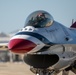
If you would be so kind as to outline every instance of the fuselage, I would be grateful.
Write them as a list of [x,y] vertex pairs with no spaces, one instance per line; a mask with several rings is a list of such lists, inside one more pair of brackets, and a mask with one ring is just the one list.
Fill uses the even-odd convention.
[[[49,27],[41,28],[35,28],[32,26],[27,26],[19,31],[19,32],[15,34],[16,35],[12,37],[11,40],[17,40],[15,41],[20,40],[29,40],[27,41],[22,41],[25,42],[27,45],[28,43],[26,42],[30,42],[28,41],[32,42],[30,43],[29,46],[32,46],[31,48],[32,50],[31,51],[34,52],[38,51],[39,50],[45,46],[50,45],[48,46],[62,44],[62,45],[67,44],[71,44],[69,45],[73,44],[72,45],[74,44],[75,46],[76,42],[76,35],[75,34],[76,30],[74,28],[74,30],[70,28],[68,28],[59,23],[55,21],[52,23],[54,24]],[[26,49],[29,51],[27,51],[24,49],[22,49],[26,51],[21,53],[24,53],[30,51],[29,49]],[[25,47],[28,46],[26,45],[23,43]],[[15,46],[12,46],[12,43],[11,46],[13,47]],[[30,45],[32,43],[34,44]],[[22,43],[17,43],[20,44]],[[36,47],[32,47],[34,46]],[[16,42],[15,43],[16,45]]]
[[[24,54],[28,53],[26,54],[37,54],[35,55],[40,54],[41,56],[41,57],[35,56],[35,59],[37,58],[36,57],[40,60],[38,61],[42,60],[39,58],[46,56],[44,55],[48,56],[46,57],[47,60],[47,57],[50,59],[48,61],[52,62],[53,60],[49,57],[54,57],[54,61],[56,62],[54,62],[47,67],[50,69],[63,69],[67,67],[73,63],[76,59],[76,29],[70,28],[68,28],[61,24],[55,21],[51,18],[49,19],[48,15],[43,16],[48,18],[45,18],[43,23],[42,20],[38,25],[36,22],[36,25],[34,21],[33,25],[31,21],[31,26],[28,22],[25,27],[20,30],[19,31],[19,32],[14,35],[10,40],[8,47],[11,51],[15,53],[19,53],[20,55],[20,53]],[[27,56],[26,55],[24,59],[26,63],[32,66],[33,66],[35,62],[37,63],[36,61],[33,63],[32,63],[33,61],[32,60],[34,60],[34,58],[29,59],[30,56],[27,57]],[[27,61],[27,59],[28,57],[29,62]],[[38,14],[41,12],[36,13]],[[31,61],[31,63],[29,63],[30,61]],[[46,62],[47,64],[49,63],[47,62]],[[66,64],[64,64],[61,63],[65,63]],[[38,64],[37,68],[39,66]],[[33,21],[33,16],[32,19]],[[62,65],[61,65],[59,64],[63,64]],[[44,65],[41,67],[42,68]],[[36,17],[35,15],[34,17]],[[44,56],[42,56],[43,54]],[[49,56],[47,55],[51,55]],[[42,59],[43,61],[43,58]]]

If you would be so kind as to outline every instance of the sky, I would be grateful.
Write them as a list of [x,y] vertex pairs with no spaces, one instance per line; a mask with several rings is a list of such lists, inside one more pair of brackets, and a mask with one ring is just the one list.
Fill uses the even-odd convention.
[[28,15],[37,10],[44,10],[48,12],[53,16],[54,20],[55,20],[68,27],[70,27],[72,22],[72,20],[73,18],[76,22],[76,0],[0,0],[0,32],[2,32],[9,33],[18,29],[20,29],[24,27],[26,18],[28,17]]

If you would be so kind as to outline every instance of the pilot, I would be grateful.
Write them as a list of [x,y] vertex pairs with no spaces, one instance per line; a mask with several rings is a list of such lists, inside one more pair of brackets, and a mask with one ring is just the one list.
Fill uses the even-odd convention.
[[39,13],[41,14],[38,14],[34,20],[34,25],[35,25],[39,24],[45,20],[45,14],[43,13]]
[[39,14],[38,13],[37,17],[36,17],[38,22],[40,22],[44,20],[45,20],[45,14],[43,13]]
[[30,21],[29,21],[31,25],[39,27],[40,25],[41,27],[41,23],[47,18],[45,18],[45,14],[43,13],[38,14],[35,18],[32,17]]

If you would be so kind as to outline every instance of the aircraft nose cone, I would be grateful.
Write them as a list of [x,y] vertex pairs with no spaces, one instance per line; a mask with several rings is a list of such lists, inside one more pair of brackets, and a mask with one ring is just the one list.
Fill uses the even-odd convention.
[[10,40],[10,41],[8,45],[8,49],[15,53],[25,53],[30,51],[37,46],[36,45],[36,44],[31,41],[23,39],[14,39]]

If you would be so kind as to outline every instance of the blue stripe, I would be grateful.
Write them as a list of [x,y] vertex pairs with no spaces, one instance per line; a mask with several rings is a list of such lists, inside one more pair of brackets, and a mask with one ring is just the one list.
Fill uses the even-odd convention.
[[38,39],[44,43],[45,44],[50,45],[54,45],[54,43],[50,42],[48,39],[41,35],[37,33],[29,32],[20,32],[15,35],[29,35],[34,37]]

